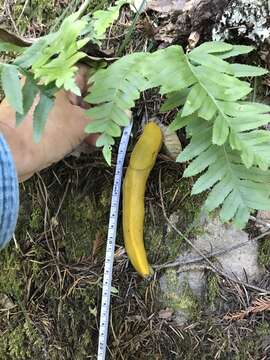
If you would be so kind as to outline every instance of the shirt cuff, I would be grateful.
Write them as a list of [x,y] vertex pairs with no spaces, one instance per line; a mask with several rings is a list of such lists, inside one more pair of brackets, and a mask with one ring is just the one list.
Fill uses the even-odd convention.
[[8,145],[3,136],[0,133],[0,249],[4,248],[8,244],[11,239],[15,229],[18,217],[19,207],[19,189],[17,173],[12,155]]

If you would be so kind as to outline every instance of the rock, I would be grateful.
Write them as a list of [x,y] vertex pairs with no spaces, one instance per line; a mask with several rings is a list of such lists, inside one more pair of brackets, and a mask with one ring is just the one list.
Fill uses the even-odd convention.
[[212,35],[213,40],[233,40],[248,39],[258,44],[269,38],[270,34],[270,29],[268,23],[268,8],[267,1],[263,0],[232,0],[225,10],[218,24],[213,28]]
[[[214,252],[221,250],[225,250],[237,245],[248,241],[248,235],[245,231],[237,229],[232,225],[222,224],[218,218],[211,219],[202,219],[204,229],[204,233],[195,239],[194,245],[207,253]],[[256,280],[260,277],[262,270],[257,263],[258,243],[250,241],[246,245],[216,257],[223,270],[228,274],[242,281],[248,281],[252,282]]]
[[212,32],[214,25],[218,24],[224,9],[228,4],[230,0],[191,0],[185,2],[182,9],[162,14],[162,20],[155,35],[155,40],[167,43],[177,43],[183,46],[188,45],[188,39],[191,33],[195,32],[199,34],[202,41],[210,40],[212,36]]
[[[259,279],[262,273],[262,269],[257,263],[258,247],[257,242],[248,241],[248,235],[245,231],[237,229],[232,225],[221,223],[218,217],[212,218],[202,215],[200,221],[201,230],[199,235],[193,241],[194,245],[206,254],[213,253],[231,248],[242,243],[246,243],[246,245],[220,255],[214,257],[214,262],[227,274],[241,281],[253,282]],[[182,272],[178,272],[176,267],[166,271],[160,279],[161,296],[165,305],[175,310],[175,320],[178,325],[182,325],[196,313],[196,303],[203,303],[204,296],[206,291],[206,280],[203,263],[200,262],[184,268]],[[195,250],[191,249],[181,254],[177,259],[180,264],[200,257]],[[176,221],[177,215],[170,216]]]

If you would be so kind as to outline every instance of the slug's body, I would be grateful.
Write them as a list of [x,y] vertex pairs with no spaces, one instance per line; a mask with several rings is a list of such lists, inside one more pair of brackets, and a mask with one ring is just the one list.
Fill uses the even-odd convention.
[[142,134],[134,148],[126,174],[123,185],[123,227],[125,246],[128,256],[132,264],[141,276],[146,277],[150,275],[150,268],[145,251],[143,237],[144,213],[144,198],[146,183],[149,175],[155,163],[157,155],[160,149],[162,142],[162,133],[160,127],[153,122],[149,122],[145,127]]

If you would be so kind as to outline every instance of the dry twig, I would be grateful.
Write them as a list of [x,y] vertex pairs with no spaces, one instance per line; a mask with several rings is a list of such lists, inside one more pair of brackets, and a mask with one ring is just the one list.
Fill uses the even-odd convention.
[[224,320],[242,320],[247,316],[253,313],[254,314],[266,311],[270,311],[270,297],[265,297],[267,298],[258,298],[253,301],[251,307],[250,305],[247,309],[238,311],[234,313],[230,313],[224,316]]
[[[237,249],[249,244],[250,242],[257,241],[263,238],[268,235],[270,235],[270,230],[266,232],[253,238],[225,249],[219,250],[212,252],[206,253],[204,254],[208,259],[215,256],[219,256]],[[179,266],[192,264],[206,260],[205,259],[205,258],[201,256],[199,257],[193,258],[189,260],[184,261],[182,260],[177,260],[175,261],[153,266],[157,271],[166,268],[176,267]]]

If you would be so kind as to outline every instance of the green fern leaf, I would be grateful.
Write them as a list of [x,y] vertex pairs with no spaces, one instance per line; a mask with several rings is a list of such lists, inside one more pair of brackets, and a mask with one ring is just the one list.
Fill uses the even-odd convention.
[[196,134],[192,136],[190,144],[180,153],[177,159],[177,161],[182,162],[188,161],[199,155],[203,151],[208,149],[212,144],[212,128],[209,124],[208,126],[204,126],[204,128],[200,132],[196,132]]
[[114,138],[109,135],[105,133],[103,133],[103,134],[99,136],[96,142],[96,146],[98,147],[102,147],[108,145],[114,145],[115,143],[115,142]]
[[112,154],[112,150],[110,145],[107,144],[103,146],[102,152],[104,157],[109,166],[111,166],[111,160]]
[[255,129],[261,126],[268,124],[270,120],[270,115],[266,114],[256,114],[255,117],[253,113],[244,115],[241,114],[235,117],[232,117],[229,119],[230,125],[237,132],[250,130]]
[[52,37],[51,35],[46,35],[48,36],[41,37],[28,48],[24,51],[22,55],[21,55],[15,59],[14,64],[21,67],[21,68],[28,69],[41,55],[42,51],[44,51],[45,47],[49,44]]
[[214,41],[210,42],[205,42],[199,46],[193,49],[190,53],[191,54],[208,54],[228,52],[232,51],[234,47],[233,45],[220,41]]
[[[87,126],[87,131],[91,132],[106,131],[100,129],[105,129],[111,135],[108,130],[114,123],[119,129],[119,126],[126,126],[129,122],[129,118],[125,110],[129,109],[135,105],[135,101],[139,98],[141,92],[147,88],[147,79],[138,72],[138,66],[148,55],[142,53],[129,55],[117,62],[113,64],[107,69],[102,69],[96,72],[92,79],[94,83],[90,94],[86,96],[85,100],[90,103],[98,105],[85,112],[90,118],[98,120],[100,124],[100,127],[94,123]],[[106,123],[111,125],[106,128]]]
[[234,75],[237,77],[247,77],[252,76],[252,77],[256,76],[260,76],[264,75],[268,73],[268,70],[254,66],[239,64],[235,63],[231,65],[234,71]]
[[196,159],[192,161],[190,165],[188,166],[184,172],[183,176],[188,177],[196,175],[204,170],[212,164],[217,161],[218,157],[218,147],[212,146],[211,146],[206,150],[204,151],[196,157]]
[[185,102],[188,95],[189,91],[188,89],[182,89],[184,90],[172,92],[167,94],[166,99],[163,105],[161,106],[160,111],[161,112],[166,112],[182,105],[184,105]]
[[191,52],[188,56],[189,59],[193,62],[201,65],[219,72],[224,73],[222,72],[229,74],[234,74],[234,69],[231,64],[230,64],[223,60],[218,57],[211,54],[197,53],[193,53]]
[[148,84],[149,88],[160,87],[160,94],[162,95],[187,88],[196,83],[196,79],[191,71],[186,57],[181,46],[174,45],[165,49],[159,50],[147,57],[139,70],[143,76],[147,78],[149,82]]
[[19,76],[19,72],[17,66],[10,64],[1,64],[1,81],[3,88],[7,101],[18,113],[23,114],[24,111],[23,106],[23,100],[22,89]]
[[195,157],[193,155],[198,153],[192,149],[192,138],[191,142],[184,151],[189,153],[189,157],[194,159],[186,170],[183,176],[191,176],[207,169],[197,180],[193,187],[192,193],[197,194],[211,187],[212,188],[204,205],[209,212],[222,205],[220,214],[222,221],[228,221],[233,219],[236,225],[243,227],[251,211],[255,210],[265,210],[270,208],[270,189],[269,185],[270,177],[270,170],[264,171],[255,166],[248,169],[244,166],[238,152],[232,152],[227,145],[219,146],[211,145],[201,153]]
[[48,115],[52,108],[54,104],[54,99],[48,96],[44,93],[41,93],[39,102],[34,110],[33,119],[34,140],[36,143],[40,142],[41,138],[46,122]]
[[191,161],[185,171],[184,176],[200,175],[193,187],[192,193],[196,194],[211,188],[204,207],[210,211],[221,206],[220,216],[223,221],[233,220],[237,226],[244,226],[251,211],[270,208],[269,189],[270,174],[268,168],[270,164],[269,148],[270,138],[268,132],[256,128],[270,122],[269,106],[245,101],[246,96],[252,91],[249,83],[238,79],[232,74],[261,74],[262,70],[250,68],[235,67],[223,60],[227,57],[250,52],[252,47],[239,47],[221,43],[209,43],[186,56],[180,46],[174,46],[149,54],[134,54],[126,56],[112,64],[107,69],[99,70],[93,77],[92,93],[85,99],[96,106],[86,112],[94,121],[87,126],[87,131],[103,133],[98,146],[103,146],[104,154],[110,162],[112,139],[120,133],[120,126],[125,126],[128,122],[126,111],[132,107],[142,91],[155,87],[159,88],[161,94],[167,97],[161,111],[171,110],[176,107],[181,107],[169,128],[172,132],[186,126],[186,134],[191,138],[190,143],[176,159],[181,162]]
[[130,0],[117,0],[115,6],[111,6],[106,10],[99,10],[95,11],[93,15],[95,35],[96,39],[102,40],[104,37],[106,31],[113,23],[118,18],[120,9],[124,4],[132,3],[131,2]]
[[213,134],[212,139],[213,144],[220,145],[224,144],[229,134],[229,126],[227,122],[227,120],[221,112],[216,118],[214,122],[213,130]]
[[33,104],[34,100],[37,95],[39,91],[39,88],[38,88],[33,80],[32,76],[29,73],[22,89],[23,101],[23,108],[24,110],[23,114],[16,112],[16,126],[20,126],[19,125],[23,120],[28,113]]
[[252,90],[249,84],[241,81],[231,76],[217,72],[213,70],[210,70],[206,67],[202,66],[192,67],[194,74],[197,78],[201,85],[206,89],[209,94],[213,99],[229,101],[236,101],[242,99],[252,91]]
[[208,121],[212,119],[216,114],[218,110],[218,108],[211,98],[210,96],[206,96],[201,106],[198,110],[198,116]]
[[255,117],[259,114],[264,114],[270,112],[270,106],[265,104],[259,103],[249,102],[245,101],[233,102],[219,101],[218,99],[217,103],[220,108],[221,108],[223,112],[229,116],[234,117],[241,116],[252,115]]
[[196,114],[188,115],[190,116],[182,117],[182,115],[180,111],[179,111],[176,116],[174,120],[171,123],[168,128],[170,132],[175,132],[175,131],[180,129],[184,127],[189,124],[192,120],[197,117]]
[[228,51],[220,52],[221,53],[216,52],[215,55],[220,57],[222,59],[226,59],[228,58],[246,54],[254,50],[254,47],[250,46],[242,45],[233,45],[232,49]]
[[198,110],[202,105],[207,98],[207,93],[202,86],[198,83],[196,83],[191,89],[188,95],[182,111],[182,116],[185,117],[192,114]]

